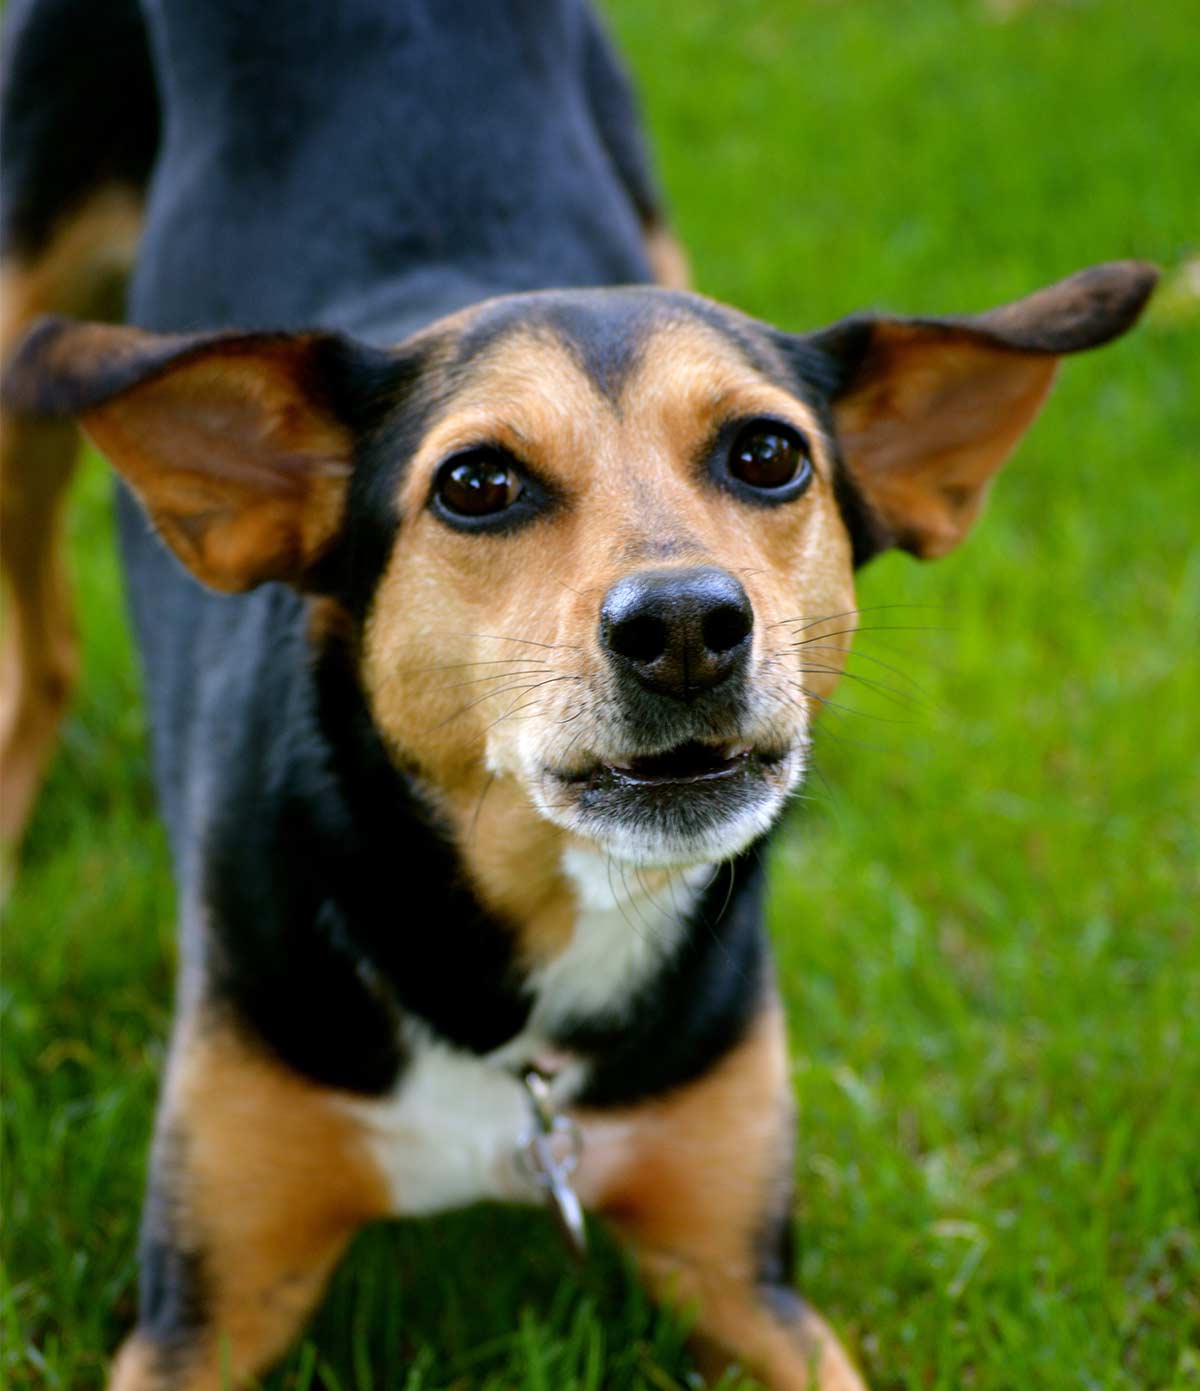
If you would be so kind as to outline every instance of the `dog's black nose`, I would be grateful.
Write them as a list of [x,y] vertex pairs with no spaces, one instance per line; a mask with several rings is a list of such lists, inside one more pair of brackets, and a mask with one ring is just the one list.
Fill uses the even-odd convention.
[[621,579],[607,593],[600,609],[601,643],[617,665],[635,676],[646,689],[687,702],[746,668],[754,619],[752,606],[741,584],[732,575],[713,567],[636,572]]

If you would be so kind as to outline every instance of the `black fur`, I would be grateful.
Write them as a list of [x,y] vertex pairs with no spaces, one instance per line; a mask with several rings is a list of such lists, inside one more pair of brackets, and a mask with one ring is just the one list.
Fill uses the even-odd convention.
[[837,447],[837,435],[832,413],[832,402],[850,387],[868,348],[871,319],[854,317],[814,335],[773,334],[774,344],[785,366],[780,384],[801,394],[820,417],[825,435],[834,445],[834,490],[841,517],[851,540],[853,565],[858,568],[895,544],[895,537],[874,510],[846,466]]
[[11,0],[5,9],[0,84],[0,128],[4,132],[0,170],[0,256],[31,257],[44,247],[58,223],[98,190],[113,185],[142,190],[148,177],[159,139],[159,105],[139,0]]
[[339,358],[334,405],[339,418],[351,426],[357,444],[346,507],[354,525],[343,528],[331,552],[323,558],[309,585],[314,592],[335,597],[356,622],[363,623],[395,541],[399,519],[395,501],[407,463],[416,449],[440,403],[429,389],[427,374],[433,346],[404,355],[355,352]]
[[506,300],[483,310],[465,331],[456,348],[456,363],[465,365],[512,334],[539,333],[551,336],[568,350],[579,368],[611,403],[616,404],[624,384],[641,361],[648,336],[672,316],[673,297],[659,294],[652,298],[636,292],[610,290],[600,294],[584,295],[549,292],[518,300]]
[[293,676],[283,709],[263,700],[227,770],[234,779],[209,831],[207,903],[211,905],[217,957],[213,964],[213,985],[290,1065],[324,1083],[367,1093],[387,1090],[402,1067],[401,1011],[413,1015],[449,1041],[478,1053],[495,1049],[523,1027],[530,1006],[516,971],[513,926],[490,916],[466,887],[450,842],[406,776],[394,768],[369,717],[346,651],[334,641],[309,673],[304,651],[274,657]]
[[353,328],[371,338],[394,341],[419,324],[489,295],[523,289],[646,280],[649,276],[640,234],[651,182],[636,154],[635,116],[602,79],[615,65],[581,0],[501,0],[482,6],[471,0],[359,0],[333,5],[311,0],[286,5],[247,0],[200,6],[188,0],[149,0],[147,7],[158,69],[172,75],[164,100],[169,116],[150,201],[148,233],[132,291],[135,320],[155,328],[188,329],[213,325],[298,327],[313,323]]
[[581,1104],[597,1106],[626,1105],[686,1084],[703,1075],[744,1037],[749,1024],[762,1010],[770,980],[769,954],[763,925],[764,847],[761,843],[718,871],[691,916],[681,948],[652,982],[648,982],[622,1019],[581,1021],[556,1041],[595,1060]]
[[157,1373],[168,1386],[180,1380],[186,1363],[195,1350],[208,1322],[209,1296],[201,1253],[179,1239],[179,1217],[170,1184],[184,1160],[185,1138],[175,1132],[167,1132],[159,1140],[143,1212],[139,1256],[139,1327],[157,1356]]

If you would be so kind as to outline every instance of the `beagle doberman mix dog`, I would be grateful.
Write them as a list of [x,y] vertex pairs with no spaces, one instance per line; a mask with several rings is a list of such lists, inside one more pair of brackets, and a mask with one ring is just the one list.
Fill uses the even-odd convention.
[[[140,1317],[111,1374],[117,1391],[206,1390],[265,1369],[296,1337],[351,1236],[368,1221],[493,1199],[536,1202],[548,1190],[572,1232],[575,1200],[608,1221],[657,1295],[694,1307],[696,1353],[706,1372],[738,1361],[776,1391],[851,1391],[864,1383],[828,1326],[791,1288],[792,1107],[784,1026],[762,921],[763,848],[805,769],[815,711],[836,684],[854,624],[854,569],[888,546],[937,557],[965,536],[994,474],[1038,412],[1062,355],[1101,344],[1132,326],[1155,280],[1143,263],[1110,263],[973,318],[853,317],[816,332],[790,333],[682,289],[684,259],[665,228],[624,73],[585,0],[223,0],[11,0],[4,46],[4,564],[10,611],[4,656],[5,833],[13,840],[26,819],[75,670],[70,608],[55,548],[78,422],[119,473],[119,538],[149,705],[157,785],[177,873],[181,938],[177,1017],[156,1128],[142,1236]],[[100,321],[121,305],[128,268],[128,327]]]

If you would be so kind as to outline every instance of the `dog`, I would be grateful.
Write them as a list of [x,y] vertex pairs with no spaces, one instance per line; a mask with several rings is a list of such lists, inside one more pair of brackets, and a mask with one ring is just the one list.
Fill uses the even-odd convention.
[[56,538],[79,423],[119,474],[119,537],[150,714],[156,784],[174,859],[181,941],[176,1019],[155,1132],[141,1243],[140,1315],[111,1372],[115,1391],[215,1388],[267,1368],[295,1338],[352,1235],[367,1221],[491,1200],[550,1202],[570,1237],[580,1238],[579,1203],[608,1221],[656,1296],[694,1308],[696,1359],[710,1375],[737,1361],[777,1391],[852,1391],[865,1383],[827,1323],[792,1289],[792,1107],[785,1030],[762,921],[763,848],[804,774],[814,715],[836,685],[855,626],[854,570],[890,546],[939,557],[965,537],[997,470],[1035,417],[1063,355],[1103,344],[1134,324],[1156,278],[1141,262],[1101,265],[990,313],[946,319],[857,315],[815,332],[789,333],[693,293],[652,176],[627,76],[584,0],[343,0],[339,3],[11,0],[4,48],[4,487],[6,836],[15,841],[28,815],[74,674],[74,642]]

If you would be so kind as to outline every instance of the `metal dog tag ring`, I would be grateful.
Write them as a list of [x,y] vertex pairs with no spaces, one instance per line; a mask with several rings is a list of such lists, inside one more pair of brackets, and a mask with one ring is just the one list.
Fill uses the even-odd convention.
[[[542,1190],[545,1204],[568,1249],[575,1258],[582,1259],[586,1254],[586,1227],[582,1207],[569,1181],[569,1175],[577,1164],[579,1139],[577,1128],[565,1117],[555,1117],[553,1132],[548,1134],[533,1130],[525,1132],[519,1141],[515,1156],[518,1169],[529,1182]],[[555,1153],[553,1143],[555,1136],[568,1135],[574,1143],[561,1159]]]
[[[571,1254],[581,1260],[586,1253],[586,1230],[582,1207],[569,1181],[569,1176],[577,1166],[582,1148],[582,1135],[573,1120],[554,1111],[545,1079],[532,1070],[522,1078],[532,1114],[533,1126],[519,1137],[516,1154],[518,1168],[530,1182],[543,1189],[545,1201],[554,1222]],[[555,1140],[566,1141],[566,1150],[555,1144]]]
[[555,1179],[546,1189],[546,1201],[552,1218],[572,1256],[581,1261],[585,1258],[587,1247],[586,1228],[582,1206],[577,1195],[569,1183]]

